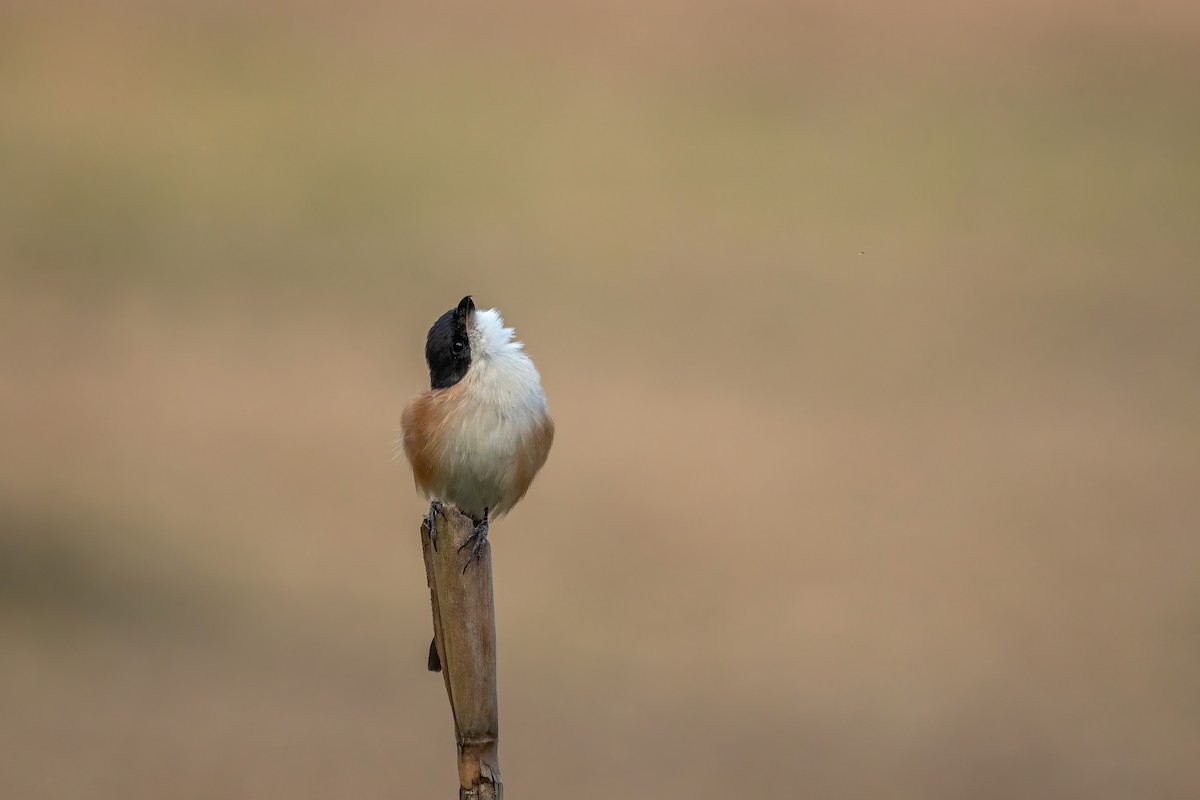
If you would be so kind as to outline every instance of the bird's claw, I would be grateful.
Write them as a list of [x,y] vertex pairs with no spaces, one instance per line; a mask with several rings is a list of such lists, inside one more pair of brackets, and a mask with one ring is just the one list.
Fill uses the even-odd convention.
[[481,550],[488,544],[487,540],[487,536],[489,528],[489,523],[485,516],[484,520],[476,525],[472,533],[458,549],[458,553],[470,546],[470,551],[463,568],[464,575],[468,566],[479,557]]
[[430,509],[425,519],[427,524],[431,545],[434,551],[437,552],[436,536],[437,538],[435,518],[438,514],[443,514],[443,504],[439,501],[435,500],[430,503]]

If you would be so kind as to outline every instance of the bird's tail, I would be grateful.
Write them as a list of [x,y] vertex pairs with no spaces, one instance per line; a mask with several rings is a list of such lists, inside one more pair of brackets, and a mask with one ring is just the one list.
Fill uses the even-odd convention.
[[436,648],[436,637],[431,642],[428,658],[428,670],[431,672],[440,672],[442,669],[440,658]]

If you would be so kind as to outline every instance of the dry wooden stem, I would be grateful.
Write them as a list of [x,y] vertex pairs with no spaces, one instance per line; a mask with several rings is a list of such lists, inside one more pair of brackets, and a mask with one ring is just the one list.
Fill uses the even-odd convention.
[[441,664],[455,724],[460,782],[460,800],[503,800],[503,791],[498,758],[498,716],[495,635],[491,548],[489,543],[463,572],[469,549],[459,550],[474,530],[472,520],[448,505],[436,520],[438,550],[432,548],[427,524],[422,525],[421,538],[432,607],[436,648]]

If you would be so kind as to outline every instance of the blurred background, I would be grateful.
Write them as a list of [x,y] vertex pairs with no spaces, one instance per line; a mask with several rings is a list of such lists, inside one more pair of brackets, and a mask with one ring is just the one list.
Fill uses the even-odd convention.
[[583,797],[1196,798],[1200,790],[1200,6],[1189,2],[826,2],[552,3],[119,2],[0,5],[0,793],[4,798],[449,797],[457,790],[453,735],[442,679],[424,672],[431,622],[417,531],[422,503],[391,450],[403,404],[426,384],[422,342],[429,323],[466,293],[501,309],[540,366],[559,430],[554,453],[523,505],[494,527],[504,779],[512,797]]

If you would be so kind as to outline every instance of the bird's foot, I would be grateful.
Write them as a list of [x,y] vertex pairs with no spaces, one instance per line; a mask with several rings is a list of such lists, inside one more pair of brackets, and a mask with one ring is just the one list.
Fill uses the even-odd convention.
[[436,538],[436,528],[435,517],[440,514],[443,514],[443,504],[437,500],[433,500],[430,504],[429,511],[425,518],[429,532],[430,542],[435,552],[437,551]]
[[485,510],[483,520],[476,524],[472,533],[462,545],[458,549],[460,552],[470,546],[470,551],[463,569],[464,575],[467,568],[472,562],[478,558],[481,551],[487,544],[487,536],[489,529],[489,524],[487,512]]

